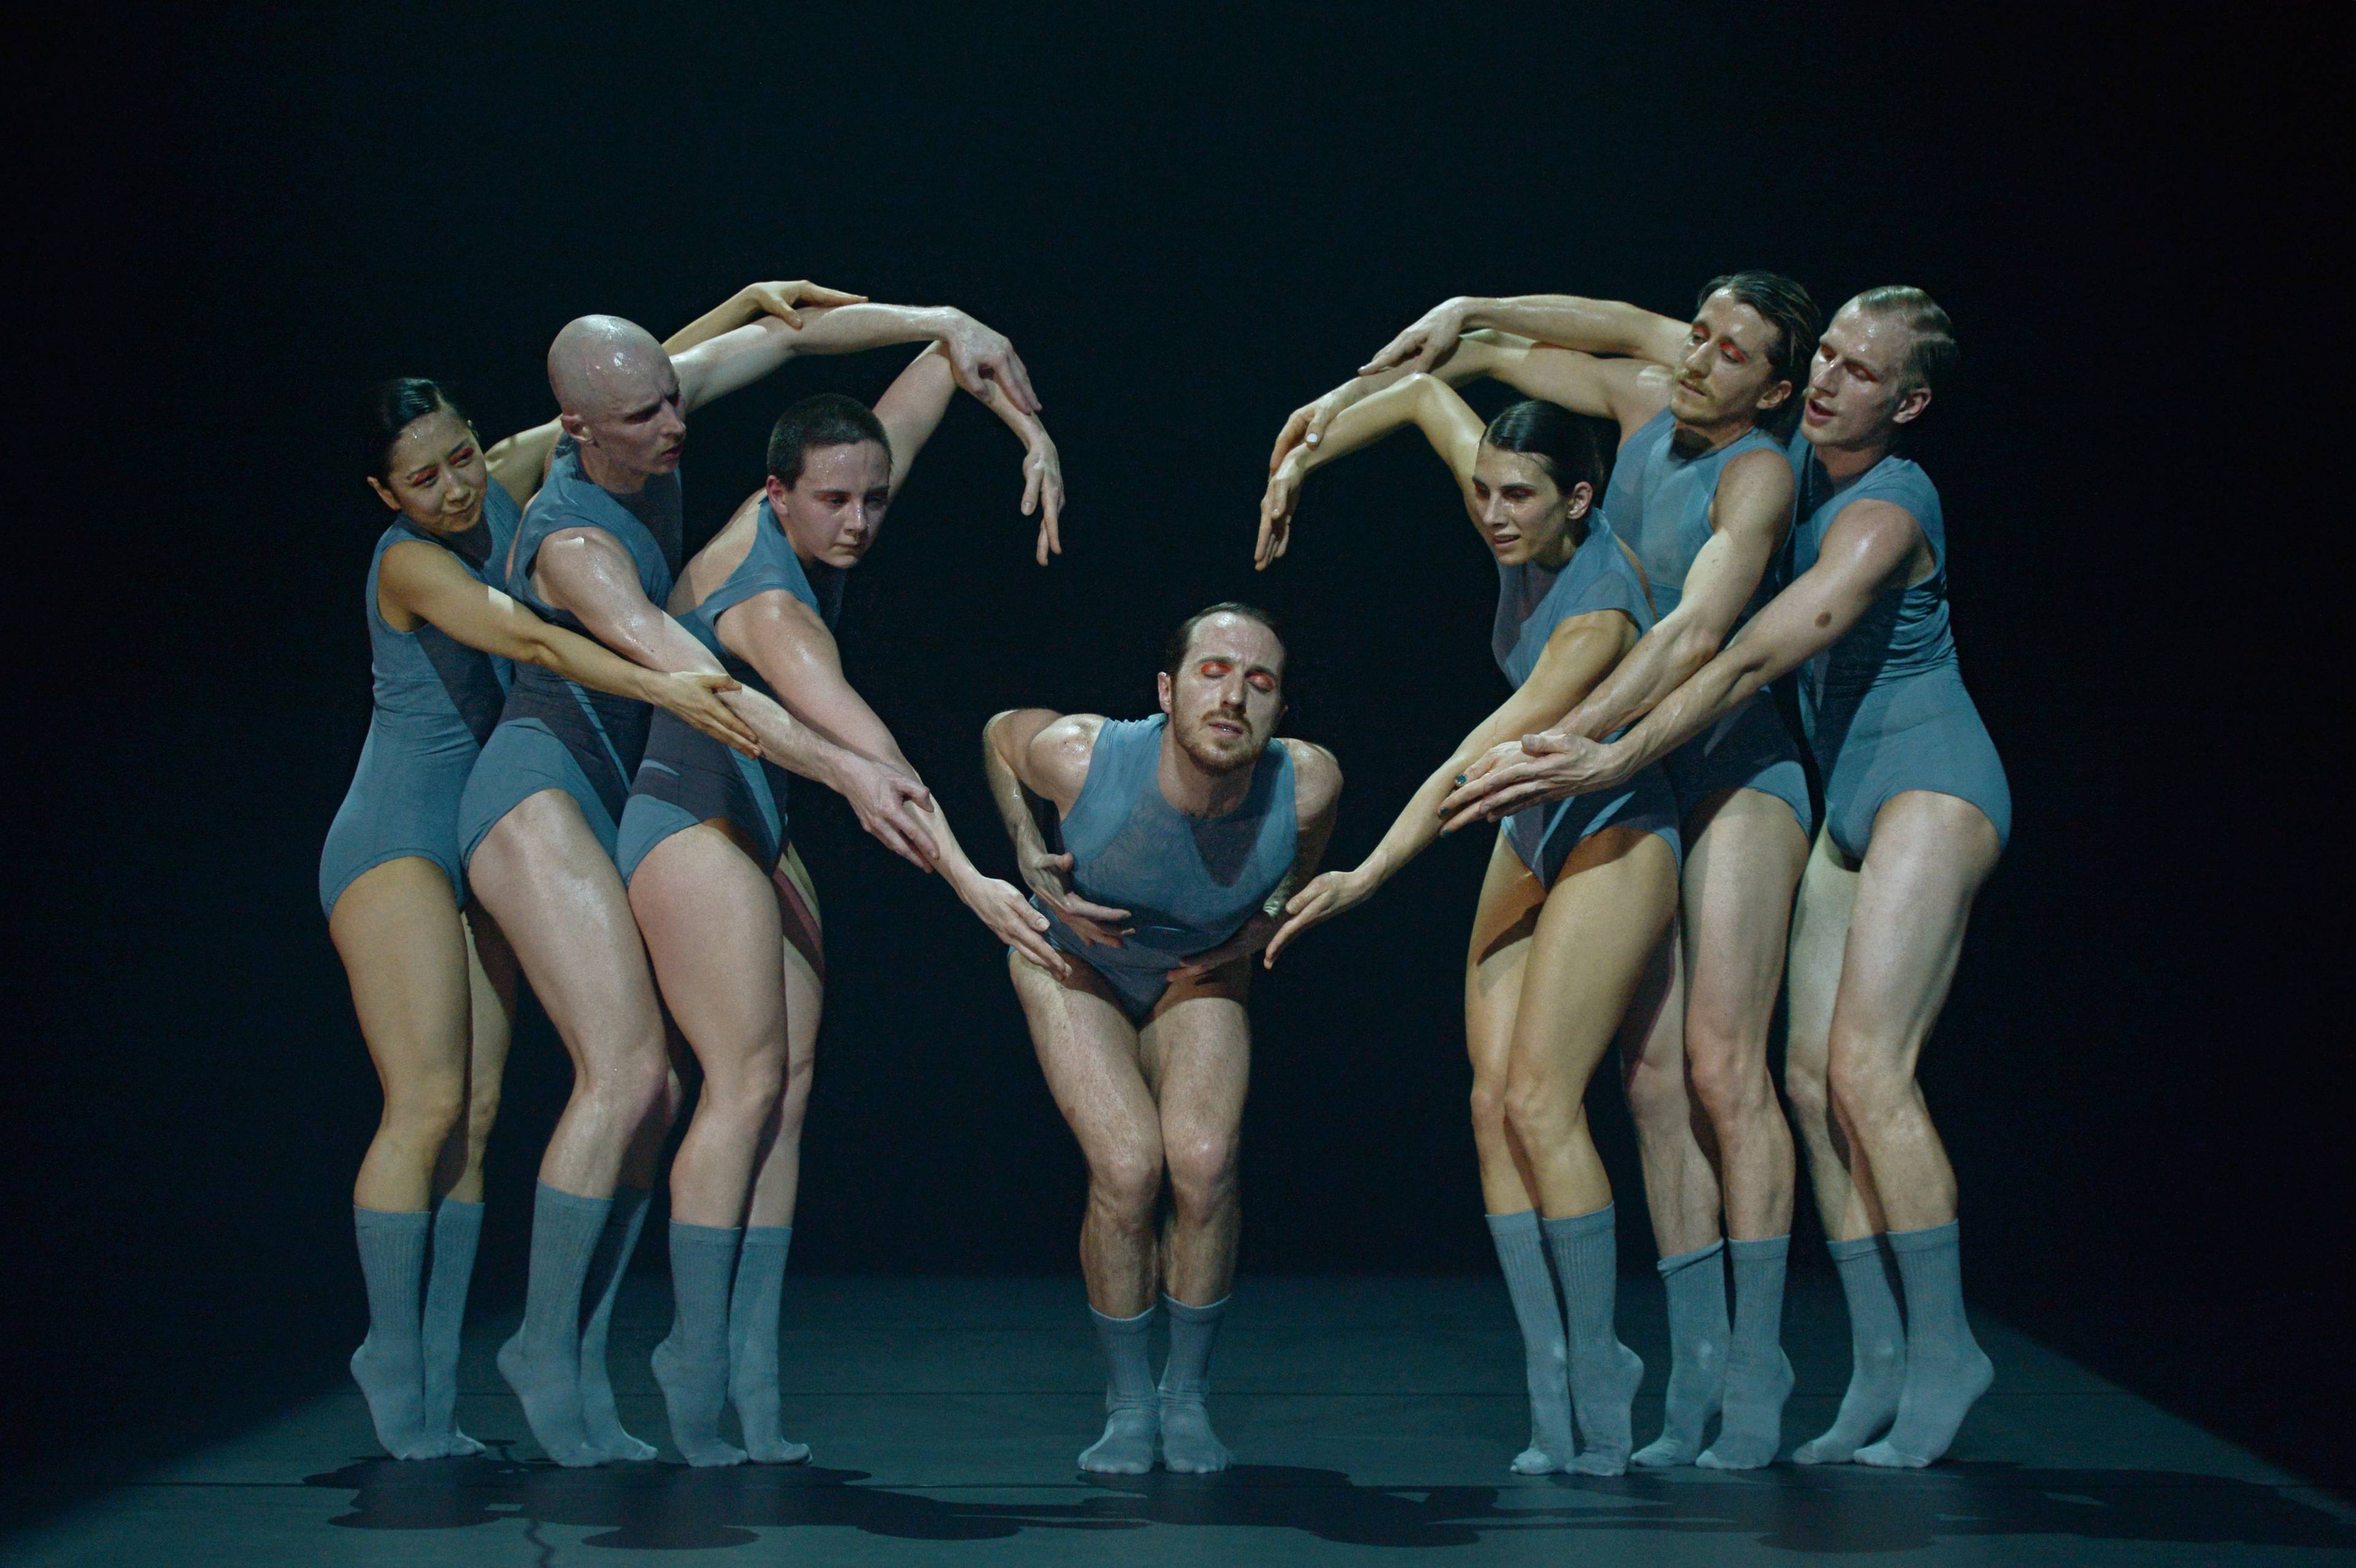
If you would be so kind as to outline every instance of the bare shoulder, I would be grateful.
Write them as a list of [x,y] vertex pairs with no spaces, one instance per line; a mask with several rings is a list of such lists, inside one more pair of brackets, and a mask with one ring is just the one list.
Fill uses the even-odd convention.
[[1297,816],[1304,827],[1333,810],[1341,792],[1344,774],[1333,752],[1313,742],[1289,736],[1279,738],[1293,762]]
[[1893,501],[1866,496],[1843,507],[1827,529],[1819,549],[1817,570],[1887,574],[1896,564],[1915,563],[1909,581],[1918,580],[1929,571],[1930,549],[1927,535],[1915,513]]
[[675,604],[684,596],[687,604],[697,603],[722,584],[745,559],[755,539],[762,492],[755,492],[735,509],[719,531],[690,559],[679,577],[679,590],[672,597]]
[[1069,714],[1060,716],[1038,731],[1027,747],[1027,761],[1033,784],[1039,792],[1066,802],[1076,797],[1087,778],[1096,742],[1107,719],[1099,714]]

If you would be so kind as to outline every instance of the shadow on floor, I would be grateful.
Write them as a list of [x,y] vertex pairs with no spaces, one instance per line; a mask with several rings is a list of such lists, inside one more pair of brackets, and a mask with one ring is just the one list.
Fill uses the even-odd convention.
[[[2052,1535],[2106,1541],[2334,1548],[2356,1546],[2356,1534],[2328,1513],[2268,1487],[2190,1474],[2150,1471],[2039,1469],[1999,1464],[1959,1464],[1918,1473],[1788,1469],[1746,1477],[1562,1478],[1515,1487],[1364,1487],[1333,1470],[1246,1465],[1219,1477],[1076,1477],[1068,1482],[908,1490],[865,1486],[866,1472],[814,1467],[701,1470],[669,1465],[580,1471],[489,1457],[427,1463],[365,1461],[306,1478],[305,1485],[353,1491],[353,1510],[332,1522],[357,1529],[448,1531],[512,1520],[607,1530],[584,1544],[645,1550],[712,1549],[753,1544],[757,1531],[833,1525],[887,1538],[941,1541],[1003,1539],[1032,1531],[1128,1531],[1152,1525],[1287,1529],[1337,1543],[1400,1547],[1469,1546],[1494,1532],[1633,1531],[1746,1536],[1765,1546],[1819,1554],[1908,1550],[1942,1541]],[[960,1500],[956,1492],[1068,1497],[1033,1502]]]

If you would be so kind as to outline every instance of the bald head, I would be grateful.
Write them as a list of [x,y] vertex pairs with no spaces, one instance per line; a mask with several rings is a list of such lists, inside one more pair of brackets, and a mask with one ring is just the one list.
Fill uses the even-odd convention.
[[549,379],[562,411],[594,421],[661,396],[670,374],[668,357],[659,341],[639,325],[616,316],[601,315],[580,317],[565,325],[552,344],[547,361]]

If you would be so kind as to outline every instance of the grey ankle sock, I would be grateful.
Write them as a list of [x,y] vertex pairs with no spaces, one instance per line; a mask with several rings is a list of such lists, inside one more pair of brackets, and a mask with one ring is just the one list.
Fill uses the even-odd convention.
[[635,1257],[650,1200],[649,1190],[620,1185],[616,1189],[612,1208],[591,1264],[584,1289],[586,1317],[580,1335],[581,1399],[584,1425],[589,1443],[608,1460],[651,1461],[658,1452],[652,1445],[629,1434],[622,1425],[610,1380],[608,1341],[612,1314],[629,1264]]
[[792,1232],[791,1226],[751,1227],[744,1229],[729,1308],[729,1392],[750,1458],[760,1463],[798,1464],[809,1459],[808,1445],[783,1438],[780,1423],[779,1325],[781,1296]]
[[1804,1465],[1848,1463],[1858,1450],[1889,1426],[1897,1412],[1905,1372],[1905,1331],[1891,1276],[1888,1248],[1878,1234],[1856,1239],[1828,1241],[1827,1251],[1835,1264],[1844,1291],[1852,1335],[1852,1374],[1834,1423],[1827,1431],[1794,1450],[1794,1462]]
[[1696,1460],[1701,1467],[1719,1469],[1752,1469],[1772,1464],[1781,1444],[1781,1416],[1794,1384],[1794,1373],[1779,1340],[1790,1238],[1786,1235],[1757,1240],[1728,1242],[1735,1290],[1733,1329],[1727,1362],[1721,1429],[1717,1441]]
[[455,1420],[456,1377],[466,1306],[477,1251],[484,1213],[483,1203],[445,1198],[440,1204],[433,1224],[432,1260],[423,1313],[423,1419],[426,1431],[440,1435],[444,1457],[483,1454],[485,1446],[458,1430]]
[[1859,1464],[1917,1468],[1943,1457],[1968,1411],[1992,1381],[1993,1367],[1971,1333],[1965,1315],[1960,1282],[1959,1223],[1952,1221],[1941,1226],[1886,1234],[1903,1282],[1907,1322],[1906,1369],[1897,1413],[1888,1437],[1856,1453]]
[[1207,1369],[1220,1323],[1231,1296],[1202,1307],[1185,1305],[1164,1294],[1161,1302],[1170,1320],[1170,1351],[1159,1387],[1163,1464],[1171,1472],[1198,1474],[1220,1472],[1233,1464],[1232,1455],[1218,1440],[1206,1416]]
[[1510,1469],[1528,1476],[1563,1470],[1576,1455],[1571,1428],[1566,1348],[1561,1310],[1534,1210],[1486,1217],[1523,1341],[1530,1415],[1529,1446],[1511,1461]]
[[1631,1456],[1631,1406],[1644,1370],[1640,1358],[1617,1339],[1613,1327],[1616,1284],[1615,1207],[1609,1204],[1589,1215],[1541,1220],[1541,1229],[1555,1267],[1565,1306],[1570,1390],[1581,1450],[1569,1465],[1576,1474],[1610,1475],[1623,1474]]
[[1151,1369],[1149,1338],[1155,1313],[1151,1307],[1130,1318],[1114,1318],[1090,1308],[1089,1315],[1108,1371],[1105,1401],[1108,1419],[1101,1437],[1078,1456],[1079,1469],[1109,1474],[1145,1474],[1152,1468],[1159,1430],[1159,1398]]
[[675,1445],[691,1466],[704,1467],[742,1464],[747,1452],[721,1439],[718,1420],[726,1403],[729,1373],[728,1315],[732,1284],[743,1234],[741,1229],[701,1226],[672,1220],[669,1226],[669,1249],[676,1312],[669,1334],[652,1352],[652,1372],[663,1393]]
[[1719,1411],[1723,1392],[1730,1330],[1723,1256],[1726,1243],[1720,1240],[1698,1249],[1658,1260],[1656,1267],[1665,1287],[1671,1343],[1671,1363],[1667,1381],[1663,1429],[1657,1439],[1632,1456],[1634,1466],[1651,1468],[1692,1465],[1702,1448],[1706,1424]]
[[384,1211],[354,1206],[355,1232],[369,1309],[369,1331],[350,1360],[350,1372],[362,1389],[379,1442],[396,1458],[439,1457],[437,1437],[423,1423],[420,1291],[430,1218],[424,1211]]
[[613,1200],[565,1193],[542,1182],[536,1189],[526,1306],[521,1328],[498,1351],[498,1367],[522,1403],[531,1431],[550,1458],[569,1468],[599,1464],[604,1455],[589,1445],[582,1424],[579,1322],[584,1279]]

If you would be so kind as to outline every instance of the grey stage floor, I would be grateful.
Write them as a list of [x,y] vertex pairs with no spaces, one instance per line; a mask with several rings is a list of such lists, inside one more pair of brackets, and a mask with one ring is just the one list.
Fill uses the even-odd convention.
[[[23,1564],[273,1564],[970,1563],[1269,1564],[1399,1562],[1406,1548],[1450,1563],[1777,1563],[1903,1553],[1913,1563],[2235,1564],[2356,1558],[2356,1511],[1984,1318],[1980,1328],[1999,1372],[1947,1464],[1919,1473],[1777,1468],[1738,1477],[1688,1470],[1611,1480],[1513,1477],[1503,1466],[1526,1432],[1516,1345],[1501,1286],[1489,1281],[1268,1278],[1245,1282],[1219,1351],[1214,1414],[1242,1465],[1223,1477],[1081,1478],[1072,1457],[1095,1431],[1100,1386],[1075,1281],[796,1280],[788,1295],[788,1426],[815,1445],[814,1466],[696,1472],[674,1463],[568,1473],[542,1464],[489,1359],[507,1325],[484,1321],[468,1339],[461,1422],[500,1456],[408,1466],[376,1459],[360,1399],[330,1368],[308,1368],[273,1413],[164,1460],[18,1477],[0,1559]],[[1796,1277],[1787,1339],[1801,1381],[1786,1423],[1787,1443],[1811,1435],[1830,1415],[1846,1372],[1845,1328],[1828,1280]],[[614,1343],[626,1417],[650,1441],[667,1436],[645,1360],[668,1312],[659,1283],[627,1296]],[[1656,1427],[1664,1329],[1650,1281],[1627,1282],[1622,1332],[1654,1366],[1637,1417],[1640,1437]]]

